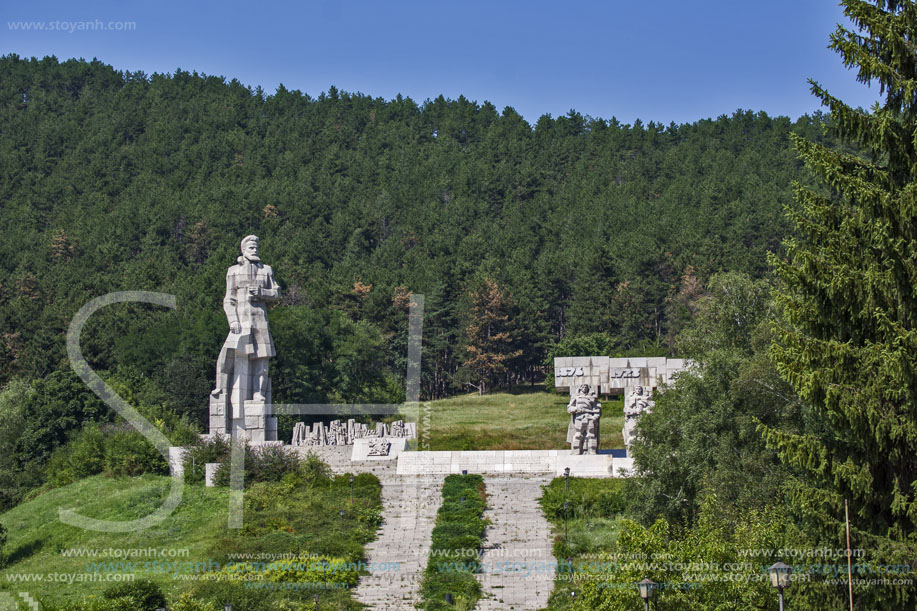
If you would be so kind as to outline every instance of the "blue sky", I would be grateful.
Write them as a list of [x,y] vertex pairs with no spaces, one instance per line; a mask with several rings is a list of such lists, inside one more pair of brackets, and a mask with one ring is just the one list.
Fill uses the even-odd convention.
[[[525,2],[463,0],[448,2],[360,2],[323,0],[295,2],[171,1],[68,2],[35,0],[14,4],[7,0],[0,7],[0,54],[96,58],[121,70],[171,73],[177,68],[224,76],[273,93],[279,84],[315,95],[331,86],[389,99],[400,93],[419,102],[440,95],[492,102],[499,110],[511,105],[531,123],[547,112],[557,117],[572,109],[595,117],[682,123],[731,113],[740,108],[794,117],[820,108],[805,79],[813,77],[851,105],[870,106],[878,91],[856,82],[854,73],[845,69],[836,54],[826,48],[829,35],[844,17],[835,0],[704,0]],[[59,22],[55,31],[24,30],[19,22]],[[108,30],[81,29],[79,22],[98,22]]]

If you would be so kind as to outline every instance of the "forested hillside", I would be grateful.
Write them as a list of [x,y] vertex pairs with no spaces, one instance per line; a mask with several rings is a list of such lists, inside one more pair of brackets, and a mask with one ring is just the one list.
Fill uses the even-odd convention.
[[[89,299],[117,289],[175,293],[179,308],[171,312],[148,306],[111,306],[88,324],[83,351],[96,368],[130,367],[157,382],[177,411],[202,412],[226,324],[221,307],[225,269],[235,262],[241,237],[251,232],[261,236],[263,260],[273,266],[285,296],[270,316],[279,354],[273,366],[277,400],[396,398],[402,383],[408,294],[425,294],[423,397],[438,397],[454,392],[460,382],[487,379],[489,386],[541,379],[544,360],[556,342],[598,332],[616,353],[666,353],[712,272],[730,269],[761,277],[767,258],[789,231],[781,209],[791,199],[790,184],[802,176],[788,134],[821,140],[823,118],[804,117],[795,122],[748,111],[686,125],[622,124],[575,113],[530,124],[514,111],[464,100],[392,101],[330,89],[317,97],[281,88],[272,95],[220,78],[179,71],[172,75],[124,73],[98,62],[0,58],[0,227],[0,381],[41,378],[66,367],[63,338],[71,317]],[[463,349],[470,341],[506,357],[483,378]],[[480,338],[481,317],[492,335],[505,332],[503,343]]]

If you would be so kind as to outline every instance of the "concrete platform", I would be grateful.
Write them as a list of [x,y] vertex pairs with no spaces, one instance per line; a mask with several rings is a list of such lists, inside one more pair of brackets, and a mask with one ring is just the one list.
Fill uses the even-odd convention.
[[550,474],[556,476],[564,475],[564,468],[570,468],[571,476],[605,478],[630,476],[634,464],[631,458],[616,457],[610,454],[586,455],[571,455],[568,450],[508,450],[504,451],[444,451],[404,452],[397,456],[397,475],[442,475],[463,472],[486,474]]

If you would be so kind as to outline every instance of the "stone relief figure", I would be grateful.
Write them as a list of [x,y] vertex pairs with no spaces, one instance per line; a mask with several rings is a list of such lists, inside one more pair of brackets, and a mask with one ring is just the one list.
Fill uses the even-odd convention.
[[598,450],[599,438],[599,422],[601,414],[601,405],[597,398],[597,390],[590,389],[589,384],[581,384],[571,398],[566,410],[571,414],[571,421],[568,431],[568,440],[571,444],[571,454],[596,454]]
[[[275,280],[271,267],[261,262],[259,255],[259,238],[249,234],[241,242],[241,253],[236,264],[228,269],[223,307],[229,326],[229,332],[218,357],[216,376],[216,387],[211,394],[211,432],[226,433],[230,427],[230,419],[237,422],[245,417],[245,429],[251,429],[254,434],[247,436],[253,441],[276,440],[276,433],[265,430],[276,426],[276,419],[270,418],[271,386],[268,371],[268,360],[275,356],[275,347],[268,327],[267,304],[280,299],[280,290]],[[220,426],[219,418],[225,418],[225,424]],[[251,403],[251,409],[246,409],[246,403]]]
[[389,454],[390,444],[387,440],[380,438],[370,439],[368,443],[368,456],[386,456]]
[[651,412],[654,402],[650,400],[649,392],[643,385],[637,385],[626,400],[624,409],[625,421],[622,433],[625,446],[629,453],[630,448],[633,442],[635,435],[635,427],[637,422],[642,414]]

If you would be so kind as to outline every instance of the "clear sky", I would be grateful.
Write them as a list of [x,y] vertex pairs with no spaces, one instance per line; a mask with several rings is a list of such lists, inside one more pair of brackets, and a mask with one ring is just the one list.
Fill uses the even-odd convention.
[[[813,77],[851,105],[869,107],[879,92],[859,83],[827,46],[829,35],[844,18],[835,0],[658,0],[652,3],[623,0],[553,2],[488,0],[381,2],[310,0],[295,2],[134,0],[75,2],[71,0],[3,1],[0,5],[0,54],[15,53],[23,57],[96,58],[120,70],[173,73],[176,68],[224,76],[273,94],[279,84],[314,95],[331,87],[389,99],[400,93],[419,102],[440,95],[492,102],[499,110],[511,105],[531,123],[547,112],[556,117],[572,109],[594,117],[682,123],[747,109],[794,117],[820,108],[805,79]],[[105,29],[89,29],[81,22],[100,23]]]

